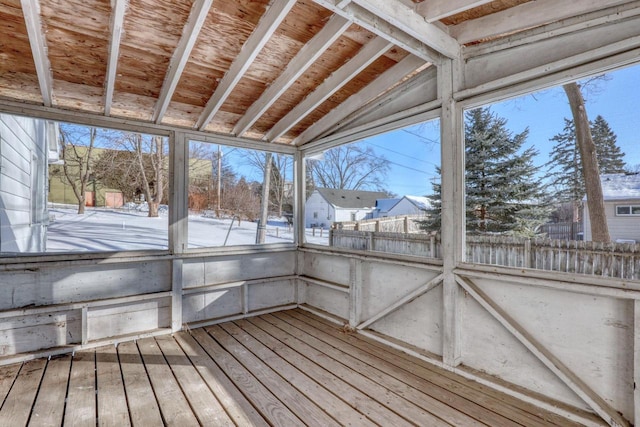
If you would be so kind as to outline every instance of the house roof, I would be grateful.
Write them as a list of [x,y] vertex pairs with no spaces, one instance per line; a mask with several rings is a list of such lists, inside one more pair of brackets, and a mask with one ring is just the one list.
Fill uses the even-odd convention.
[[419,209],[422,210],[426,210],[431,209],[432,205],[430,199],[427,197],[421,196],[417,196],[407,195],[403,197],[413,204]]
[[640,199],[640,173],[636,173],[632,174],[605,174],[601,175],[601,180],[604,200],[615,200],[636,199]]
[[317,190],[327,201],[329,203],[335,207],[346,208],[372,208],[376,206],[376,200],[383,198],[386,194],[383,192],[377,192],[354,190],[328,189],[329,188],[318,188]]
[[397,198],[386,198],[384,199],[380,199],[376,200],[376,208],[377,210],[386,212],[388,211],[396,205],[401,199]]

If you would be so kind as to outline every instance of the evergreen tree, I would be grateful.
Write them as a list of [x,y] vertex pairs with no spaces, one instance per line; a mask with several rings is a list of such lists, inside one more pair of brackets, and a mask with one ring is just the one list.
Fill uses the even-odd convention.
[[[465,169],[466,191],[466,209],[467,231],[472,232],[506,232],[519,235],[533,235],[537,226],[545,222],[548,212],[542,201],[544,195],[540,181],[534,176],[538,170],[533,164],[533,159],[539,153],[532,147],[522,149],[528,135],[528,129],[514,136],[506,127],[506,120],[497,116],[488,108],[480,108],[465,113],[465,143],[466,165]],[[440,184],[433,184],[434,193],[431,197],[434,207],[432,218],[421,225],[426,229],[433,229],[440,225]]]
[[[555,142],[549,161],[546,165],[548,169],[547,176],[551,185],[556,187],[556,197],[559,202],[573,202],[576,206],[580,204],[586,193],[582,169],[582,164],[579,151],[576,142],[574,121],[565,118],[565,126],[562,132],[555,135],[551,140]],[[617,145],[617,138],[607,122],[602,116],[598,115],[594,121],[590,122],[590,127],[597,154],[599,170],[601,174],[624,173],[626,166],[624,160],[624,154]]]
[[617,145],[617,137],[610,127],[607,121],[599,114],[590,124],[592,136],[596,145],[598,161],[601,174],[624,173],[626,169],[626,165],[624,159],[624,154]]

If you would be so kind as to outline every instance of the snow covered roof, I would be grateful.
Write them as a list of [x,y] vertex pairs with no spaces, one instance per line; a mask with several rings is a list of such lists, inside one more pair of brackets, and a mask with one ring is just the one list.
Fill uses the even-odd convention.
[[401,200],[402,199],[396,198],[387,198],[383,199],[380,199],[376,200],[376,209],[377,209],[382,212],[387,212]]
[[336,207],[347,208],[371,208],[376,206],[376,201],[383,198],[386,194],[383,192],[378,192],[354,190],[346,190],[322,188],[315,189],[332,205]]
[[605,174],[601,175],[601,181],[604,200],[640,199],[640,173],[636,173],[632,174]]
[[405,195],[404,198],[405,198],[412,203],[421,210],[428,210],[432,208],[431,202],[429,198],[428,197],[418,196]]

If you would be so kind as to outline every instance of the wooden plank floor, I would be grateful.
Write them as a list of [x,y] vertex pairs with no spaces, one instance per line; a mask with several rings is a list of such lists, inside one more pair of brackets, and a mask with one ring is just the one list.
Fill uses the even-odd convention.
[[576,425],[565,419],[461,377],[359,335],[345,332],[337,326],[302,310],[291,310],[165,336],[83,351],[50,359],[41,359],[0,367],[0,426],[157,426],[161,425],[182,426],[295,426],[302,425],[325,426],[412,426],[525,426]]

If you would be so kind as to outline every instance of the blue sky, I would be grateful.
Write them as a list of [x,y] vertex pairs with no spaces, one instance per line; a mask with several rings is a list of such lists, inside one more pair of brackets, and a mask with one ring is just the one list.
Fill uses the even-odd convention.
[[[365,140],[376,152],[385,156],[391,163],[391,170],[387,178],[388,189],[397,194],[425,195],[431,193],[430,181],[436,176],[435,168],[440,162],[439,127],[436,121],[370,138]],[[636,65],[608,73],[608,79],[596,82],[596,88],[585,93],[586,105],[588,115],[592,120],[599,114],[603,116],[617,136],[618,145],[625,154],[625,162],[631,167],[640,164],[640,66]],[[492,105],[492,110],[501,117],[507,119],[507,127],[514,133],[519,133],[529,127],[529,136],[524,147],[535,146],[540,153],[536,161],[536,165],[541,165],[547,162],[553,145],[549,140],[556,134],[562,131],[564,126],[564,118],[571,118],[571,112],[565,94],[561,87],[557,87]]]

